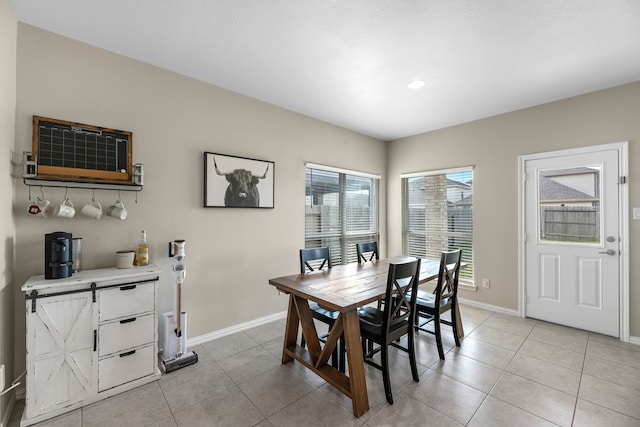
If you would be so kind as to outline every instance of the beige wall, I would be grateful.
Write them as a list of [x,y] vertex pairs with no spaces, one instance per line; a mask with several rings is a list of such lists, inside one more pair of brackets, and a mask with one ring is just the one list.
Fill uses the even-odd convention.
[[[13,274],[14,218],[12,212],[12,203],[6,203],[13,199],[12,179],[9,173],[0,174],[0,194],[4,195],[5,203],[0,204],[0,360],[0,364],[6,364],[5,380],[9,385],[15,377],[14,370],[14,305]],[[10,4],[8,0],[0,0],[0,162],[3,171],[10,171],[15,135],[15,124],[16,90],[15,86],[16,72],[16,35],[17,23]],[[8,416],[8,407],[12,395],[10,393],[0,398],[0,426],[4,416]]]
[[[31,275],[43,273],[43,237],[45,233],[62,230],[84,239],[84,268],[115,266],[114,251],[133,247],[140,230],[147,229],[151,244],[151,261],[163,269],[160,300],[164,310],[170,310],[171,277],[167,246],[170,240],[185,239],[188,271],[183,290],[183,307],[188,313],[188,337],[194,337],[286,310],[287,298],[278,294],[268,283],[269,278],[292,273],[298,270],[297,250],[304,246],[304,203],[305,161],[386,175],[386,149],[384,143],[298,114],[19,23],[16,134],[16,151],[30,150],[32,114],[133,131],[134,161],[145,164],[145,186],[135,202],[135,193],[121,193],[130,216],[123,223],[106,217],[98,222],[83,217],[70,220],[33,218],[22,214],[28,199],[28,188],[16,181],[16,248],[15,279],[18,287]],[[237,209],[203,208],[203,153],[209,151],[275,161],[275,209]],[[92,198],[90,190],[70,190],[69,197],[77,204],[84,204]],[[16,344],[24,349],[24,319],[21,313],[16,316]],[[97,191],[96,198],[103,204],[113,203],[117,195],[112,191]],[[59,203],[65,193],[62,189],[45,189],[45,195],[53,202]],[[24,296],[18,295],[15,303],[24,305]],[[381,207],[387,202],[382,192]],[[40,191],[32,189],[32,198]],[[385,224],[384,210],[380,223]]]
[[[483,278],[491,279],[491,289],[479,287],[477,292],[464,292],[461,297],[514,310],[518,309],[518,179],[518,156],[539,152],[624,141],[629,141],[630,189],[629,207],[640,206],[640,193],[632,190],[640,185],[640,173],[634,166],[640,163],[640,151],[637,147],[640,137],[640,121],[637,116],[640,109],[640,82],[622,86],[411,137],[388,143],[388,210],[387,214],[388,254],[401,253],[401,201],[400,174],[404,173],[473,165],[474,170],[474,248],[476,285]],[[632,336],[640,336],[640,268],[635,261],[640,242],[640,221],[630,221],[630,331]]]

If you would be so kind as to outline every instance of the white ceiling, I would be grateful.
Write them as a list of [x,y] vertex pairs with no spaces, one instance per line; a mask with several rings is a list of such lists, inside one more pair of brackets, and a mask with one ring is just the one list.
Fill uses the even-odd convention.
[[[640,0],[180,0],[11,0],[19,21],[136,59],[383,140],[391,140],[605,88],[640,80]],[[415,78],[425,79],[427,85],[418,90],[408,90],[407,83]]]

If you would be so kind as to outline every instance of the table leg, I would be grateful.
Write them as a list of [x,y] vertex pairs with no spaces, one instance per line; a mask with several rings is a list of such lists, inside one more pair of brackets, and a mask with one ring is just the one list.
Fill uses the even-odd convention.
[[369,406],[364,369],[364,363],[360,338],[360,332],[359,321],[357,311],[351,311],[342,314],[344,321],[344,335],[348,364],[350,387],[353,408],[353,412],[356,417],[362,416],[365,412],[369,410]]
[[288,363],[294,359],[287,353],[287,348],[296,345],[297,341],[298,327],[299,323],[299,319],[294,299],[294,295],[290,294],[289,301],[286,325],[282,358],[282,364]]

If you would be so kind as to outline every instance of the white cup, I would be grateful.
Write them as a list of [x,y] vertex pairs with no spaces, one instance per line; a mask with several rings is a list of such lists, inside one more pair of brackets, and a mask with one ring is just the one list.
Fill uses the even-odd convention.
[[37,198],[36,202],[32,202],[28,204],[27,209],[27,213],[32,216],[38,216],[47,217],[51,215],[52,209],[49,200]]
[[127,216],[128,212],[123,203],[119,201],[115,201],[117,202],[113,205],[109,206],[105,211],[108,215],[116,219],[123,220],[125,220]]
[[53,216],[57,217],[66,218],[73,218],[76,212],[72,202],[68,199],[64,199],[59,205],[56,205],[53,211]]
[[132,268],[133,266],[136,251],[128,250],[130,251],[118,251],[116,254],[117,258],[116,259],[116,267],[120,269],[128,268]]
[[81,214],[93,219],[98,220],[102,217],[103,213],[102,207],[100,203],[96,201],[92,201],[84,206],[81,210]]

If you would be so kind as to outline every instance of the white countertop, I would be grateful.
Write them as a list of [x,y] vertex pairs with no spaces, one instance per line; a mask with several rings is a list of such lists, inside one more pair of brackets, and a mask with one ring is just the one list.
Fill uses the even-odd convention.
[[32,276],[20,289],[25,292],[38,291],[55,292],[55,290],[74,290],[89,286],[95,281],[99,286],[105,286],[121,282],[152,279],[156,277],[161,273],[161,269],[151,264],[147,266],[139,266],[125,269],[109,268],[86,270],[76,273],[67,278],[59,279],[45,279],[43,275]]

